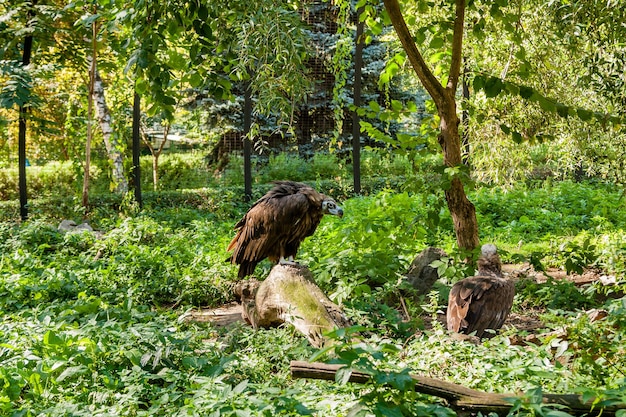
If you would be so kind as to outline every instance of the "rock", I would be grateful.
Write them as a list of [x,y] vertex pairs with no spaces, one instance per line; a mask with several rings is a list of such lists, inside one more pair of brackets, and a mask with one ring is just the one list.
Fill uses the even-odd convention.
[[59,225],[57,229],[62,232],[68,233],[77,232],[75,233],[86,232],[95,233],[97,237],[101,237],[102,233],[98,232],[95,232],[93,228],[89,224],[85,222],[77,225],[75,221],[71,220],[62,220]]
[[434,284],[439,278],[437,270],[429,265],[434,261],[446,256],[448,255],[441,249],[433,247],[427,247],[414,259],[405,277],[410,284],[416,289],[418,294],[425,295],[431,290]]
[[60,231],[67,232],[72,230],[76,227],[76,223],[72,220],[62,220],[58,227],[59,232]]

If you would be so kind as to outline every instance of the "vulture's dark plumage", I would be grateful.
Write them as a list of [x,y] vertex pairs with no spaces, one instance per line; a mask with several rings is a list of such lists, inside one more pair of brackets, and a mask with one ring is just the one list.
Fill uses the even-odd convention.
[[289,181],[277,181],[272,189],[257,201],[253,205],[244,216],[235,226],[236,234],[228,246],[228,251],[234,251],[230,259],[232,263],[240,265],[238,274],[239,279],[252,274],[257,264],[267,257],[273,262],[291,264],[302,241],[313,234],[325,214],[343,216],[343,211],[332,198],[318,192],[306,184]]
[[515,291],[514,281],[503,278],[500,259],[495,244],[486,244],[481,247],[481,255],[478,261],[478,275],[464,279],[455,283],[450,292],[447,314],[447,326],[450,331],[467,334],[475,333],[477,337],[488,337],[492,335],[486,329],[496,330],[502,327],[511,310]]

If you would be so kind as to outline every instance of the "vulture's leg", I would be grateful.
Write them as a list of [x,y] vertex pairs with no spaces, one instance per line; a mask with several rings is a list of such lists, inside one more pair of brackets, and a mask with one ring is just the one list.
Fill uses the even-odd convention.
[[295,261],[293,256],[289,256],[286,260],[283,256],[281,256],[278,263],[281,265],[297,265],[299,264]]

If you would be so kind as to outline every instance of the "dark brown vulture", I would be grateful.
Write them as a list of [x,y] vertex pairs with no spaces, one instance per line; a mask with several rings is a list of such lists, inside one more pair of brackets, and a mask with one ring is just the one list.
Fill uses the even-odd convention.
[[496,330],[501,328],[511,310],[515,291],[515,283],[511,280],[503,278],[500,259],[495,244],[486,244],[481,247],[481,255],[478,260],[478,275],[461,280],[454,284],[450,292],[447,313],[447,324],[448,330],[460,333],[469,334],[475,332],[476,337],[491,337],[493,333],[484,331],[488,329]]
[[228,251],[233,251],[230,261],[234,264],[240,265],[238,274],[239,279],[252,274],[257,264],[265,258],[269,258],[272,262],[284,264],[294,264],[294,258],[302,241],[313,234],[325,214],[343,216],[343,211],[332,198],[318,192],[306,184],[289,181],[275,181],[275,187],[258,200],[235,226],[237,233],[228,246]]

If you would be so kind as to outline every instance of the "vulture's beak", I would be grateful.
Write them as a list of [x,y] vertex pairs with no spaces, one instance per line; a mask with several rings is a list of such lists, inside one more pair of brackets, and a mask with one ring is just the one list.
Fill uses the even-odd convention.
[[332,214],[337,216],[341,218],[343,217],[344,213],[341,207],[337,206],[336,209],[330,211],[331,213]]

